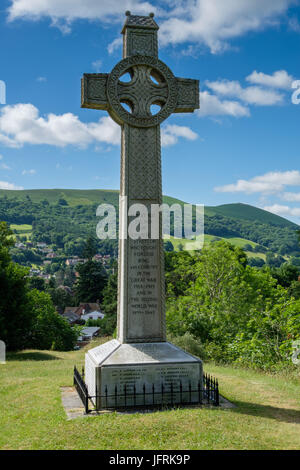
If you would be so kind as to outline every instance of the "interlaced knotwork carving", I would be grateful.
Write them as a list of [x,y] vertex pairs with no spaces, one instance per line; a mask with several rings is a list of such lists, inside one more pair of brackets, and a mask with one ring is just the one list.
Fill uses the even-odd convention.
[[117,87],[117,92],[120,102],[123,102],[127,104],[131,107],[132,115],[137,118],[146,118],[152,116],[151,109],[151,104],[156,104],[162,106],[167,103],[168,95],[168,86],[165,80],[161,77],[161,82],[156,84],[151,78],[152,67],[145,65],[140,65],[138,66],[133,66],[129,71],[132,78],[130,82],[126,83],[119,80]]
[[[110,107],[109,111],[113,119],[120,124],[126,123],[132,126],[139,127],[150,127],[158,125],[170,115],[176,108],[178,97],[177,81],[170,69],[162,62],[155,57],[145,56],[131,56],[117,63],[109,76],[107,90]],[[162,108],[156,115],[152,116],[150,110],[151,104],[159,104]],[[128,72],[132,75],[132,80],[128,83],[120,82],[120,78]],[[125,110],[122,105],[121,102],[129,104],[132,109],[131,113]],[[159,78],[159,83],[155,84],[150,78],[151,74]]]

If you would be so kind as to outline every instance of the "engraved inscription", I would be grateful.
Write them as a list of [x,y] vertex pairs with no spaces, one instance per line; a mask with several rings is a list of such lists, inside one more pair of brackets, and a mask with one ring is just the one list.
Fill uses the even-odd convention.
[[159,244],[159,240],[153,240],[129,240],[130,259],[128,277],[128,288],[129,292],[128,299],[128,337],[131,338],[157,338],[161,335],[160,328],[161,309],[160,294],[160,287]]

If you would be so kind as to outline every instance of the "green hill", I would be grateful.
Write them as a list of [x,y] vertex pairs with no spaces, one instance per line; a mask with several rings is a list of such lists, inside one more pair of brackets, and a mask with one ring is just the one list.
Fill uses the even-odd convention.
[[[76,252],[71,246],[73,242],[84,239],[90,234],[95,235],[96,226],[99,220],[96,216],[97,205],[104,203],[114,205],[118,214],[119,190],[92,190],[60,189],[46,189],[13,191],[9,190],[0,190],[0,220],[6,220],[21,235],[22,231],[16,229],[15,225],[27,225],[32,226],[32,232],[27,235],[34,241],[43,241],[47,243],[56,245],[63,250],[69,247],[65,252],[69,255]],[[299,256],[298,236],[296,232],[299,227],[295,224],[274,214],[246,204],[227,204],[214,207],[210,206],[205,206],[205,227],[206,243],[210,243],[215,237],[227,239],[236,245],[241,246],[254,244],[252,249],[256,253],[264,253],[268,250],[283,256]],[[108,246],[111,253],[116,251],[116,242],[111,240],[107,242],[101,242],[101,250]],[[175,203],[183,205],[183,201],[165,195],[163,201],[170,205]]]
[[217,214],[220,214],[224,216],[233,218],[238,219],[254,221],[258,221],[262,223],[267,223],[277,225],[283,227],[294,227],[297,225],[292,222],[284,218],[259,208],[249,205],[241,203],[234,204],[227,204],[214,207],[207,207]]

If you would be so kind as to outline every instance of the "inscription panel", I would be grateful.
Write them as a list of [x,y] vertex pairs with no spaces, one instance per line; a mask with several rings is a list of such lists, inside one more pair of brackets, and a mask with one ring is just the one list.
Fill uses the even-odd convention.
[[128,287],[128,340],[142,339],[146,340],[151,338],[152,340],[161,339],[161,323],[162,317],[161,313],[160,276],[160,240],[129,240]]
[[[185,401],[197,402],[199,397],[198,388],[198,384],[202,389],[201,374],[201,363],[177,363],[175,364],[135,365],[123,367],[101,367],[101,384],[102,406],[125,406],[125,385],[126,387],[126,406],[134,406],[134,400],[136,405],[161,403],[162,399],[165,403]],[[180,381],[182,385],[182,391],[180,397]],[[136,396],[135,401],[133,396],[134,392],[134,385]],[[189,384],[191,387],[192,393],[189,392]],[[173,391],[171,398],[171,383]]]

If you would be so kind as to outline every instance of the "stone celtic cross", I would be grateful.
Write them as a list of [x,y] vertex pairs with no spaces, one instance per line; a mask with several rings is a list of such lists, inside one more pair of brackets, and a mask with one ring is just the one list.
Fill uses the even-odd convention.
[[[133,204],[143,204],[149,208],[153,204],[162,204],[160,124],[173,113],[192,112],[199,107],[199,81],[175,77],[167,65],[158,59],[157,26],[152,13],[148,16],[135,16],[126,11],[127,18],[122,31],[123,37],[123,59],[113,69],[110,74],[94,73],[84,75],[82,81],[82,107],[108,111],[113,120],[120,124],[122,131],[121,158],[120,217],[120,231],[125,232],[130,221],[128,211]],[[165,341],[164,258],[161,219],[159,239],[119,239],[118,318],[118,340],[122,343],[152,343]]]

